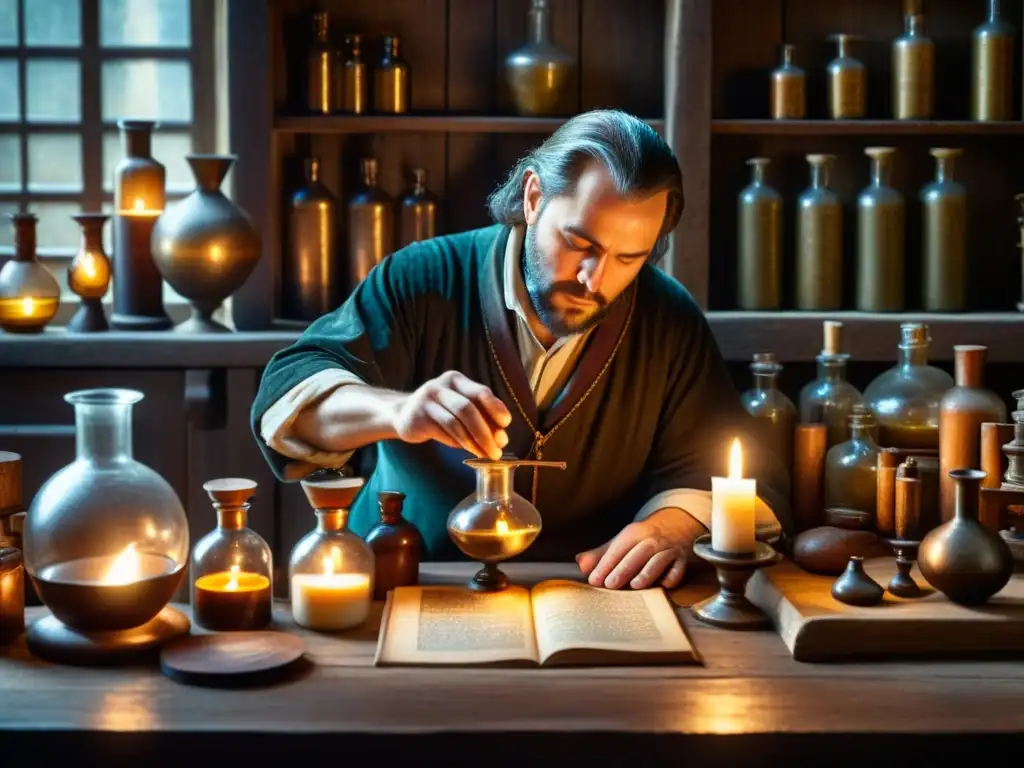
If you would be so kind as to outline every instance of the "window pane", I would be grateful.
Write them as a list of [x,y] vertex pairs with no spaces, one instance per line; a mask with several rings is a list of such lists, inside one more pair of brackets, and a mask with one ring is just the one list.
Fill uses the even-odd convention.
[[[181,192],[186,194],[195,188],[195,181],[184,155],[192,152],[192,135],[161,133],[158,127],[152,136],[152,150],[154,158],[166,167],[166,188],[169,193]],[[119,134],[108,133],[104,135],[103,150],[103,187],[105,191],[112,192],[115,169],[122,156],[122,150]]]
[[119,60],[104,62],[102,73],[102,115],[105,122],[125,118],[163,120],[178,122],[192,122],[192,102],[190,68],[189,62],[147,60]]
[[101,45],[108,47],[150,46],[157,47],[188,47],[190,43],[190,17],[189,10],[190,0],[101,0],[100,11],[100,25]]
[[18,204],[9,202],[2,202],[0,205],[0,253],[13,253],[13,227],[9,216],[18,212]]
[[0,0],[0,46],[16,46],[18,42],[18,30],[17,26],[18,18],[18,0]]
[[61,249],[73,252],[77,249],[81,229],[71,217],[78,214],[81,209],[79,205],[74,203],[62,203],[36,202],[29,205],[29,210],[37,214],[39,221],[37,228],[37,245],[40,250],[53,249]]
[[81,24],[79,0],[33,0],[23,3],[26,12],[25,19],[25,29],[26,45],[33,46],[75,47],[81,45]]
[[37,134],[28,136],[28,188],[30,192],[77,192],[82,190],[83,186],[82,138],[78,134],[67,135]]
[[81,108],[80,65],[78,61],[55,60],[29,60],[26,65],[27,117],[28,122],[42,122],[73,123],[81,120]]
[[18,64],[17,60],[2,59],[0,63],[0,121],[20,121],[18,70]]
[[20,192],[22,188],[22,175],[20,145],[20,138],[16,135],[0,135],[0,191],[7,192]]

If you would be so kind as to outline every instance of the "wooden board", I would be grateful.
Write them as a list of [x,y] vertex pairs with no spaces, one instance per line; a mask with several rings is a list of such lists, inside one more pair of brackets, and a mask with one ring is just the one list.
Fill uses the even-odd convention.
[[230,687],[239,687],[277,682],[295,669],[303,656],[304,644],[301,638],[285,632],[265,631],[229,632],[185,637],[171,643],[161,651],[160,668],[169,678],[186,684]]
[[[748,586],[747,597],[771,616],[778,633],[797,661],[833,661],[864,658],[892,658],[954,656],[988,659],[997,654],[1024,656],[1024,574],[1015,574],[1006,588],[983,606],[975,608],[957,606],[929,587],[915,566],[912,576],[927,593],[923,598],[899,599],[886,592],[882,604],[864,608],[848,606],[833,599],[829,591],[835,578],[809,574],[787,561],[754,574]],[[895,571],[894,559],[878,558],[865,562],[866,571],[884,588]]]

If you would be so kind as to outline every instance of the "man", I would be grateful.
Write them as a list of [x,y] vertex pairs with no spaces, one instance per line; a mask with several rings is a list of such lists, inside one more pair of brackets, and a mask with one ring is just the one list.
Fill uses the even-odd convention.
[[386,489],[407,493],[406,515],[423,533],[429,558],[461,558],[446,532],[447,514],[474,489],[474,471],[462,463],[471,456],[497,458],[503,455],[565,461],[568,469],[518,470],[515,488],[538,507],[543,517],[542,533],[521,559],[576,560],[591,584],[614,588],[674,587],[681,581],[693,540],[710,526],[710,476],[726,474],[730,443],[739,436],[744,448],[745,476],[758,479],[758,522],[764,528],[790,527],[786,470],[754,441],[752,418],[745,414],[704,316],[683,287],[656,267],[683,209],[682,177],[678,164],[667,144],[642,121],[619,111],[600,110],[573,118],[519,162],[488,202],[495,226],[415,243],[383,260],[339,309],[315,321],[295,344],[275,355],[266,368],[252,412],[254,431],[277,476],[294,481],[318,467],[341,467],[358,447],[377,443],[378,464],[352,509],[351,527],[363,536],[377,519],[376,493]]

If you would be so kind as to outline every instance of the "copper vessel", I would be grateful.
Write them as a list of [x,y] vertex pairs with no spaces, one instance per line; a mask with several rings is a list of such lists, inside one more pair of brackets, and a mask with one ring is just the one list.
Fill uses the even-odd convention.
[[942,523],[952,519],[956,508],[956,484],[950,473],[955,470],[980,468],[980,425],[985,422],[1006,423],[1007,409],[1001,398],[983,387],[983,373],[987,348],[983,346],[960,345],[954,347],[955,355],[956,386],[944,393],[940,405],[939,426],[940,492],[939,497]]
[[793,432],[796,419],[796,407],[788,397],[777,388],[778,377],[783,369],[773,353],[756,353],[750,366],[755,386],[741,395],[741,401],[745,409],[757,420],[760,445],[774,453],[789,472],[793,450]]
[[936,179],[922,188],[920,195],[922,207],[922,228],[923,308],[927,311],[961,311],[966,309],[967,279],[966,246],[967,209],[965,188],[953,179],[953,163],[963,150],[950,148],[934,148],[929,151],[936,159]]
[[755,157],[746,161],[751,167],[751,183],[741,191],[738,200],[738,306],[744,310],[776,310],[781,308],[782,254],[782,199],[778,192],[765,183],[765,170],[770,162],[769,158]]
[[849,418],[854,405],[862,402],[862,394],[846,380],[846,371],[849,355],[842,352],[841,335],[843,324],[839,321],[823,321],[824,341],[822,351],[817,357],[817,377],[802,388],[799,397],[799,417],[801,423],[824,423],[827,427],[827,446],[830,448],[849,439]]
[[335,197],[320,180],[320,160],[313,156],[305,161],[306,183],[292,196],[289,217],[289,247],[282,276],[282,315],[287,318],[311,321],[332,310],[340,304],[342,298],[340,266],[337,245],[337,202]]
[[852,42],[860,38],[850,34],[838,34],[831,37],[837,44],[837,56],[827,65],[829,116],[834,119],[848,119],[865,117],[866,112],[867,82],[866,70],[863,64],[851,55]]
[[866,155],[871,158],[871,183],[859,193],[857,211],[858,215],[856,307],[862,311],[902,311],[904,307],[904,269],[905,219],[904,200],[901,193],[889,185],[892,158],[896,150],[891,147],[869,147],[864,150]]
[[830,166],[835,156],[826,154],[809,154],[806,158],[811,168],[811,185],[798,198],[796,269],[797,273],[796,308],[804,310],[830,310],[842,308],[842,206],[838,195],[828,187]]
[[548,115],[557,114],[566,110],[567,87],[572,73],[576,66],[573,58],[551,42],[549,29],[550,13],[548,0],[532,0],[528,18],[528,42],[508,55],[504,61],[506,77],[516,109],[520,114],[533,115]]
[[792,44],[784,44],[781,49],[781,64],[771,72],[770,101],[770,108],[772,119],[803,119],[806,115],[806,76],[804,71],[793,63],[793,56],[795,48]]
[[368,81],[365,63],[361,56],[362,36],[356,32],[345,36],[344,40],[347,50],[345,59],[341,66],[341,72],[342,108],[344,112],[352,114],[361,114],[367,111],[367,101]]
[[307,90],[307,108],[314,113],[327,114],[338,111],[342,104],[342,83],[338,76],[339,54],[330,39],[330,17],[328,12],[320,10],[313,13],[313,30],[314,40],[308,55]]
[[840,507],[867,513],[872,517],[876,516],[877,502],[877,470],[879,447],[872,436],[873,417],[862,404],[854,405],[850,418],[850,439],[830,448],[826,458],[825,473],[825,508]]
[[401,58],[399,51],[399,38],[393,34],[383,37],[383,55],[374,72],[374,110],[379,113],[394,114],[403,114],[409,111],[410,93],[410,72],[408,63]]
[[953,518],[931,532],[922,540],[917,561],[922,575],[931,586],[943,593],[953,602],[964,605],[981,605],[1007,585],[1013,572],[1014,562],[1008,546],[999,535],[985,529],[978,521],[980,484],[986,473],[975,469],[955,469],[950,475],[955,495]]
[[363,158],[362,163],[363,186],[351,199],[348,205],[348,216],[347,291],[353,291],[372,269],[393,251],[393,199],[377,186],[378,161],[374,158]]
[[892,98],[893,118],[900,120],[919,119],[930,119],[934,114],[935,91],[934,73],[935,67],[935,45],[924,33],[924,18],[917,6],[905,15],[905,32],[894,40],[892,47]]
[[438,200],[435,195],[428,190],[426,185],[427,171],[417,167],[413,172],[414,182],[412,187],[399,201],[399,232],[398,249],[415,242],[425,240],[435,237],[437,233]]
[[1012,119],[1013,105],[1013,78],[1014,68],[1013,53],[1015,28],[1001,16],[1000,0],[989,0],[989,12],[987,20],[975,29],[972,36],[972,119],[979,121],[1003,121]]

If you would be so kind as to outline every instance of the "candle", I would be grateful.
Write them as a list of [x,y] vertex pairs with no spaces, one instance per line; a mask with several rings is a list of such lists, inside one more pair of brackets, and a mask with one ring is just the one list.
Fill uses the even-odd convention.
[[193,599],[193,616],[196,623],[204,628],[212,630],[245,630],[258,629],[267,625],[271,619],[271,583],[269,578],[260,574],[242,571],[236,564],[226,572],[218,572],[205,575],[196,580]]
[[756,549],[755,524],[756,480],[742,478],[742,455],[739,439],[733,441],[730,456],[728,477],[712,477],[712,515],[711,524],[712,548],[717,551],[733,554],[753,553]]
[[372,597],[372,587],[370,575],[361,573],[336,573],[340,563],[340,550],[334,546],[331,555],[323,557],[323,573],[302,573],[293,575],[291,581],[291,600],[293,617],[297,624],[313,630],[338,631],[361,625],[368,618]]
[[11,644],[24,631],[24,573],[21,554],[19,550],[11,548],[0,548],[0,647]]

